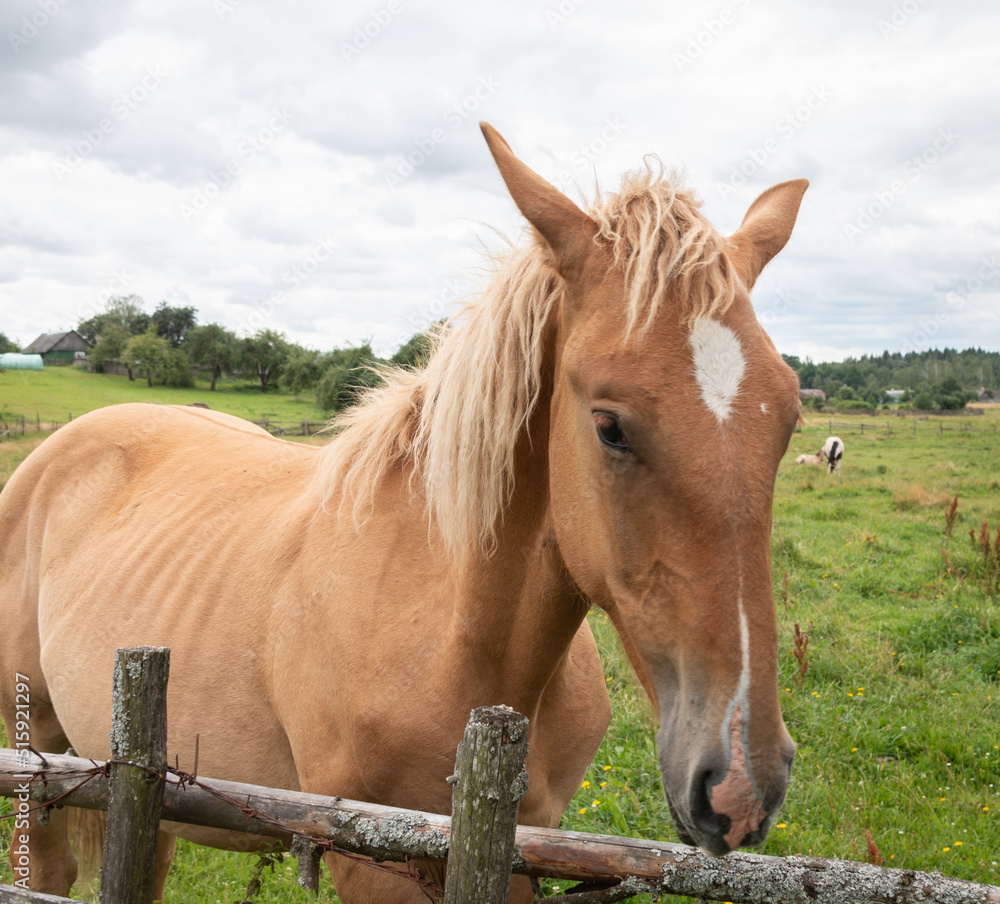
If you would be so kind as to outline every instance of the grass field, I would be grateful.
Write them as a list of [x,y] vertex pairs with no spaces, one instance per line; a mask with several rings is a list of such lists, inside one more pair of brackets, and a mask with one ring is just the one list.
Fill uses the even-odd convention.
[[[785,720],[799,747],[788,801],[762,852],[776,855],[799,854],[868,860],[867,831],[887,864],[1000,885],[1000,597],[987,587],[982,554],[968,536],[986,520],[995,534],[1000,517],[1000,410],[967,420],[972,429],[938,432],[938,423],[892,420],[896,434],[857,432],[856,424],[886,423],[886,418],[836,416],[847,449],[842,475],[829,477],[821,469],[793,464],[796,454],[818,450],[828,431],[827,418],[814,417],[794,438],[778,474],[772,545]],[[603,613],[589,614],[601,647],[615,711],[612,726],[589,774],[564,818],[563,828],[675,840],[656,768],[653,719]],[[168,902],[217,904],[241,900],[255,860],[182,844],[168,890]],[[291,860],[265,879],[259,902],[337,901],[327,881],[316,899],[297,889]],[[0,480],[37,443],[30,437],[0,444]],[[801,682],[794,652],[794,625],[809,635],[808,667]],[[0,408],[33,405],[8,390],[10,373],[0,381]],[[223,410],[232,410],[214,399],[252,397],[234,390],[209,398],[206,390],[194,395]],[[959,499],[953,531],[946,537],[945,514],[955,494]],[[0,829],[4,848],[10,831],[8,821]],[[967,421],[950,419],[941,423],[955,429]],[[10,881],[5,857],[0,880]],[[144,397],[145,385],[126,391]],[[60,396],[53,410],[68,407]]]
[[200,380],[193,388],[178,388],[159,385],[148,387],[144,379],[129,380],[125,376],[89,373],[76,367],[47,367],[42,371],[7,371],[0,376],[0,421],[23,417],[33,424],[37,415],[41,420],[62,422],[96,408],[124,402],[150,402],[162,404],[185,404],[204,402],[214,409],[249,419],[259,419],[263,415],[276,420],[301,421],[304,417],[318,424],[327,418],[315,405],[315,398],[311,390],[297,397],[273,388],[262,394],[258,381],[219,379],[215,392],[209,391],[209,380]]

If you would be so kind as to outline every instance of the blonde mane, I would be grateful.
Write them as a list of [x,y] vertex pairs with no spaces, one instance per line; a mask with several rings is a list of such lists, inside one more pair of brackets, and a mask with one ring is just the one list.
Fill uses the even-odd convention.
[[[331,426],[339,435],[321,454],[316,476],[325,506],[339,496],[338,506],[349,505],[359,525],[373,506],[380,484],[389,470],[400,466],[421,482],[430,513],[449,551],[459,559],[476,552],[488,554],[495,544],[497,529],[513,488],[515,448],[539,398],[543,360],[542,336],[550,314],[561,300],[565,285],[552,266],[548,246],[536,235],[533,242],[496,258],[494,275],[482,295],[434,335],[434,351],[422,371],[385,370],[385,385],[369,391],[355,407],[337,416]],[[724,254],[725,242],[699,211],[700,201],[665,175],[656,158],[647,158],[645,168],[625,176],[619,193],[597,199],[587,212],[598,226],[596,242],[607,247],[625,276],[625,337],[646,332],[670,294],[686,307],[681,320],[689,326],[699,317],[718,315],[733,302],[738,281]]]

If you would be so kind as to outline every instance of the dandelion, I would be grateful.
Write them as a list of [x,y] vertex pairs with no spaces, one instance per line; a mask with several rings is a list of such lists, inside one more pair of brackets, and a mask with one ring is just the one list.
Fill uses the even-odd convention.
[[606,771],[604,772],[610,771],[613,767],[610,765],[606,765],[603,767],[603,771]]
[[605,781],[600,783],[600,786],[602,789],[607,787],[608,783],[609,782]]
[[587,813],[587,809],[585,808],[580,808],[578,812],[579,815],[583,815]]
[[857,752],[858,748],[857,747],[853,747],[851,750],[851,752]]
[[599,807],[601,803],[600,799],[596,799],[592,802],[591,807],[595,808]]
[[584,781],[581,786],[581,788],[585,790],[589,788],[590,786],[590,782],[588,781]]
[[787,827],[787,823],[778,823],[776,827],[780,829],[783,829]]
[[950,847],[945,847],[944,849],[943,847],[943,852],[948,852],[950,851]]

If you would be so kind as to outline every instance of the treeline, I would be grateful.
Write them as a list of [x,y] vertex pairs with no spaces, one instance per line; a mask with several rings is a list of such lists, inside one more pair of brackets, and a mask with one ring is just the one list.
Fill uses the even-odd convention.
[[[276,330],[263,330],[242,338],[218,323],[198,324],[194,306],[173,307],[163,302],[150,314],[139,295],[110,297],[103,312],[78,324],[77,331],[94,345],[87,357],[99,371],[108,360],[121,363],[130,378],[183,386],[194,385],[193,365],[210,378],[212,391],[221,375],[243,375],[258,381],[262,392],[275,385],[296,395],[314,390],[320,408],[331,413],[352,403],[361,389],[379,383],[378,365],[419,366],[430,352],[429,340],[422,334],[416,334],[389,359],[377,358],[369,344],[321,352],[298,345]],[[960,352],[949,348],[902,354],[886,352],[835,362],[816,363],[786,354],[783,359],[796,371],[802,388],[823,389],[829,404],[843,408],[875,408],[888,402],[887,389],[905,390],[902,401],[920,409],[959,408],[978,397],[980,387],[1000,395],[1000,353],[970,348]],[[18,346],[0,332],[0,352],[17,351]]]
[[417,333],[389,359],[378,358],[368,344],[321,353],[289,341],[283,333],[268,328],[243,338],[218,323],[199,325],[194,306],[173,307],[163,302],[151,313],[147,313],[139,295],[110,297],[102,313],[78,323],[77,332],[93,344],[87,358],[99,372],[107,362],[117,362],[126,369],[129,379],[145,378],[150,387],[156,382],[176,386],[194,386],[193,365],[209,377],[212,392],[222,375],[246,375],[258,382],[263,393],[275,385],[296,395],[314,390],[319,408],[331,413],[352,404],[360,391],[379,382],[376,368],[381,365],[419,366],[430,351],[429,339]]
[[[886,391],[892,389],[905,391],[902,401],[920,409],[956,409],[976,399],[981,388],[992,392],[1000,388],[1000,353],[974,349],[959,350],[947,349],[920,352],[894,353],[848,358],[841,362],[816,363],[788,355],[783,356],[788,364],[798,373],[801,388],[822,389],[829,401],[842,407],[876,407],[887,402]],[[858,401],[861,405],[847,405]]]

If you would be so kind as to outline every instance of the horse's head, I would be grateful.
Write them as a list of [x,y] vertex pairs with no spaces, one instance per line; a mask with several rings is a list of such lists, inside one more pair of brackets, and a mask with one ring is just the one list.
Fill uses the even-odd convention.
[[755,318],[748,292],[764,265],[787,243],[807,182],[801,180],[772,187],[753,203],[739,230],[726,240],[708,225],[689,196],[648,175],[626,183],[624,191],[586,213],[517,159],[501,136],[484,124],[484,133],[512,197],[547,245],[564,284],[557,314],[549,435],[550,501],[557,541],[569,573],[588,598],[607,611],[660,717],[658,744],[664,788],[680,835],[715,855],[763,841],[786,792],[795,747],[781,718],[777,684],[777,640],[770,567],[771,510],[776,472],[798,417],[797,381]]

